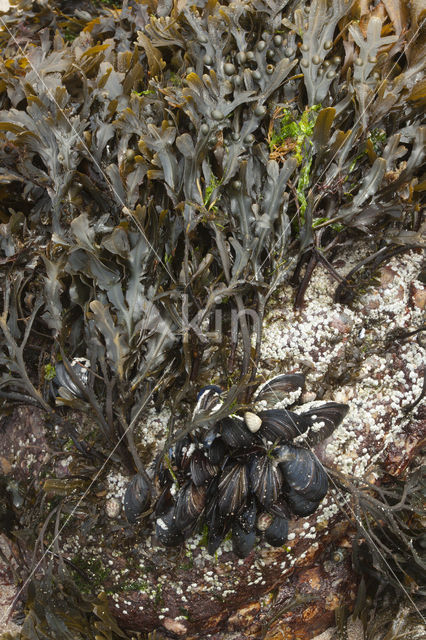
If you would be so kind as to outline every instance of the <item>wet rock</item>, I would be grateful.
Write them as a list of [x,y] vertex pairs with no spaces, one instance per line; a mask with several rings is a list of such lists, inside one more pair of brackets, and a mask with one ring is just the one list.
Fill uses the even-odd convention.
[[163,625],[165,629],[179,636],[184,636],[187,632],[187,627],[183,623],[176,619],[168,618],[164,618]]
[[422,311],[424,311],[426,304],[426,287],[421,288],[414,284],[413,284],[411,292],[411,296],[412,302],[416,307]]
[[[288,541],[284,547],[272,548],[261,542],[245,560],[232,555],[232,543],[228,540],[214,558],[208,555],[201,535],[192,535],[184,546],[166,550],[154,537],[149,517],[131,527],[119,513],[116,518],[107,517],[107,504],[116,509],[127,481],[120,466],[112,462],[107,476],[89,496],[91,519],[86,529],[83,508],[60,535],[65,554],[70,561],[78,554],[86,564],[96,590],[108,590],[110,608],[121,627],[162,636],[215,640],[257,638],[301,640],[311,638],[334,623],[334,609],[343,602],[350,608],[357,586],[350,562],[351,530],[337,503],[342,497],[334,486],[313,516],[290,520]],[[380,293],[367,291],[349,309],[332,303],[333,283],[319,271],[314,275],[302,315],[293,313],[291,291],[284,291],[267,320],[261,358],[267,379],[277,370],[306,371],[305,402],[347,401],[350,405],[349,413],[330,439],[315,450],[320,459],[332,469],[380,482],[384,473],[398,478],[418,451],[423,436],[424,410],[419,406],[408,412],[406,408],[418,398],[422,388],[422,350],[415,335],[403,340],[395,339],[385,348],[391,330],[408,332],[419,325],[420,307],[410,303],[411,285],[418,273],[421,256],[414,251],[391,261],[390,268],[397,274]],[[46,426],[42,412],[22,406],[1,421],[0,462],[10,477],[22,484],[39,482],[40,469],[57,468],[57,452],[51,424]],[[163,440],[151,425],[146,435],[152,448]],[[64,474],[73,471],[76,459],[66,464]],[[99,462],[88,461],[93,478]],[[72,443],[71,450],[61,454],[66,458],[76,451]],[[338,326],[331,326],[330,319],[336,317]],[[75,415],[75,425],[81,423],[83,418]],[[347,270],[352,268],[350,261],[343,261]],[[339,325],[343,312],[345,329]]]

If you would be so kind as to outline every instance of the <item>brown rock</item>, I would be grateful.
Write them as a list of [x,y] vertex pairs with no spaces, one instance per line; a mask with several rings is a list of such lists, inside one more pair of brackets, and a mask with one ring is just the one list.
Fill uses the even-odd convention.
[[391,267],[387,266],[386,266],[381,269],[380,270],[380,281],[382,286],[388,284],[393,281],[393,280],[397,274]]
[[236,630],[240,629],[242,625],[247,623],[256,616],[260,609],[260,603],[256,602],[248,605],[237,610],[235,614],[231,616],[228,620],[228,626],[230,630],[234,629]]
[[186,634],[187,630],[186,626],[181,622],[177,620],[169,618],[165,618],[163,622],[163,626],[169,631],[179,636],[182,636]]
[[7,475],[11,472],[12,468],[12,467],[9,461],[5,458],[6,457],[0,456],[0,468],[1,472],[3,475]]
[[356,589],[356,581],[351,568],[350,553],[345,552],[341,562],[332,561],[332,552],[326,556],[331,558],[311,568],[302,569],[291,577],[290,581],[281,587],[274,604],[266,615],[262,623],[263,630],[266,631],[265,640],[276,640],[284,638],[288,640],[310,640],[334,623],[334,609],[344,602],[348,607],[354,600]]
[[414,305],[418,308],[423,311],[425,309],[426,303],[426,289],[424,288],[418,288],[414,285],[413,284],[412,291],[412,300]]

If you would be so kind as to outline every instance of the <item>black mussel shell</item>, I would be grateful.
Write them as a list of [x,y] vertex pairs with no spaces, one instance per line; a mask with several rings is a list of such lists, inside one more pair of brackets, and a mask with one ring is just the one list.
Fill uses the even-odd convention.
[[209,460],[211,464],[216,465],[221,465],[225,458],[227,450],[226,446],[224,442],[221,437],[216,437],[210,445],[207,450],[207,455]]
[[206,486],[197,486],[191,482],[187,482],[178,492],[176,501],[175,516],[176,527],[181,530],[191,526],[201,513],[205,505],[206,493]]
[[277,500],[281,489],[282,481],[282,475],[275,460],[266,455],[258,454],[252,456],[249,465],[249,471],[250,485],[258,500],[266,510],[271,504]]
[[[83,392],[72,379],[65,367],[64,363],[60,362],[55,365],[55,376],[52,381],[56,394],[60,387],[67,389],[74,397],[83,398],[85,397]],[[89,361],[85,358],[75,358],[72,362],[70,366],[76,376],[81,382],[82,386],[87,386],[88,380],[88,368],[90,365]]]
[[285,395],[298,390],[302,391],[305,381],[304,374],[284,374],[275,377],[260,386],[256,394],[255,401],[266,400],[276,401],[282,399]]
[[214,501],[213,507],[209,514],[209,519],[206,518],[206,523],[208,527],[207,550],[210,555],[214,555],[221,543],[224,539],[230,528],[231,522],[231,518],[228,518],[221,515],[218,502]]
[[233,418],[227,417],[220,421],[220,428],[222,439],[229,448],[234,449],[243,449],[252,447],[259,444],[259,439],[252,433],[249,430],[242,419],[238,418]]
[[295,515],[302,516],[306,516],[310,515],[316,511],[321,501],[313,501],[309,500],[302,495],[298,493],[291,488],[286,495],[287,502],[291,510]]
[[166,486],[170,486],[173,482],[173,477],[170,471],[167,467],[162,467],[159,472],[158,475],[158,479],[160,487],[162,488]]
[[233,552],[240,558],[244,558],[248,556],[252,550],[254,546],[256,538],[256,533],[255,529],[249,532],[245,531],[238,521],[234,521],[232,528],[232,544]]
[[296,447],[292,445],[285,445],[279,448],[279,465],[286,483],[291,489],[300,494],[305,498],[313,502],[322,500],[326,494],[328,489],[328,480],[327,475],[323,467],[313,452],[309,450]]
[[296,437],[304,433],[309,427],[311,423],[307,418],[294,412],[283,409],[273,409],[259,412],[259,417],[263,420],[259,431],[260,435],[270,442],[287,442],[291,441]]
[[274,547],[278,547],[283,545],[287,539],[288,533],[288,522],[286,518],[275,516],[272,522],[269,526],[264,533],[264,537],[267,543]]
[[217,501],[218,495],[219,475],[215,475],[207,485],[206,498],[206,513],[209,508],[211,503],[216,499]]
[[167,547],[172,547],[180,545],[184,540],[184,536],[181,531],[177,528],[174,515],[175,508],[171,508],[168,512],[156,519],[156,536],[163,545]]
[[310,425],[307,435],[307,440],[311,446],[329,437],[344,418],[349,410],[349,405],[331,402],[318,407],[311,408],[309,411],[303,413],[302,416],[309,421]]
[[269,512],[274,516],[277,516],[281,518],[288,519],[290,518],[291,514],[288,504],[282,495],[278,500],[273,503],[269,508]]
[[207,525],[210,522],[216,512],[218,513],[218,501],[219,497],[218,494],[219,476],[215,476],[210,482],[207,486],[206,495],[204,515],[204,520]]
[[170,486],[166,486],[161,493],[156,502],[155,507],[155,514],[157,517],[162,515],[169,511],[174,505],[173,497],[170,490]]
[[209,461],[206,457],[200,450],[196,450],[193,454],[191,458],[190,465],[190,472],[193,483],[198,486],[203,484],[209,481],[217,472],[218,468]]
[[151,492],[151,485],[142,474],[138,473],[131,480],[127,486],[124,496],[124,510],[127,520],[132,524],[136,523],[138,516],[147,510],[150,502]]
[[193,415],[204,411],[213,412],[221,406],[222,402],[220,397],[222,392],[222,389],[216,385],[207,385],[200,390],[197,396],[197,403],[193,413]]
[[195,449],[195,445],[191,436],[190,435],[186,435],[176,443],[174,451],[174,461],[178,470],[184,472],[186,472],[189,468],[190,460],[193,453]]
[[252,494],[248,500],[246,505],[236,519],[243,530],[247,533],[254,531],[256,527],[257,509],[256,500]]
[[221,474],[218,487],[219,495],[219,510],[222,515],[228,515],[232,516],[238,514],[246,500],[249,486],[247,468],[245,464],[231,462],[226,464]]

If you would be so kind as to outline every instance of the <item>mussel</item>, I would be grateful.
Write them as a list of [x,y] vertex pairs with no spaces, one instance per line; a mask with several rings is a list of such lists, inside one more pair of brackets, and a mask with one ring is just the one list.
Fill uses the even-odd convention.
[[248,499],[246,504],[236,519],[239,524],[246,533],[249,533],[255,530],[256,526],[257,510],[256,500],[252,494]]
[[255,402],[262,400],[277,402],[279,400],[285,395],[298,391],[301,392],[303,388],[305,381],[303,374],[282,374],[267,381],[258,388],[255,398]]
[[197,403],[193,413],[194,417],[197,413],[206,412],[211,413],[219,409],[222,403],[221,397],[222,389],[216,385],[207,385],[200,390],[197,396]]
[[161,493],[155,505],[155,515],[160,516],[166,513],[174,504],[173,497],[170,488],[170,486],[166,486]]
[[308,411],[301,414],[304,419],[309,422],[309,428],[306,440],[312,446],[329,437],[334,431],[337,426],[342,422],[348,411],[349,407],[345,404],[331,402],[320,406],[312,408]]
[[288,495],[281,494],[277,501],[274,502],[269,508],[269,512],[274,516],[278,516],[287,520],[290,518],[291,514],[288,503],[286,499]]
[[256,537],[256,532],[254,528],[252,531],[247,532],[240,524],[236,519],[232,526],[232,545],[233,551],[239,558],[243,558],[247,557],[252,550],[254,546]]
[[175,519],[176,527],[182,531],[193,525],[196,520],[200,515],[205,505],[206,490],[206,486],[197,486],[191,482],[187,482],[178,492],[176,500]]
[[[83,391],[74,381],[63,363],[60,362],[55,365],[55,375],[52,381],[53,388],[56,396],[59,391],[62,388],[69,392],[73,396],[79,398],[84,398],[85,396]],[[87,387],[90,362],[87,358],[74,358],[71,363],[70,366],[77,379],[81,382],[82,387]]]
[[270,524],[264,532],[264,536],[267,543],[274,547],[278,547],[283,545],[287,539],[288,533],[288,523],[287,519],[279,516],[275,516]]
[[221,474],[218,487],[219,495],[219,501],[218,501],[220,513],[224,515],[232,516],[238,513],[245,502],[248,492],[248,477],[247,466],[238,462],[231,462],[226,464]]
[[186,435],[180,440],[176,443],[174,453],[174,461],[178,470],[184,472],[188,470],[190,465],[191,458],[196,448],[196,446],[191,435]]
[[224,460],[226,456],[227,449],[225,443],[221,437],[216,437],[208,447],[207,450],[207,455],[209,460],[211,464],[216,465],[220,465]]
[[282,474],[275,460],[265,454],[254,454],[251,459],[249,466],[250,471],[249,474],[251,487],[259,502],[266,509],[277,500],[280,492],[282,481]]
[[219,468],[211,463],[201,450],[197,450],[191,455],[190,466],[190,475],[195,485],[199,486],[207,483],[216,473]]
[[289,489],[286,495],[287,501],[292,513],[298,516],[306,517],[306,516],[310,515],[316,511],[319,505],[320,501],[313,501],[309,500],[299,493],[298,493],[293,489]]
[[206,523],[208,527],[207,550],[210,555],[214,555],[220,545],[224,539],[230,528],[232,520],[229,518],[223,516],[220,511],[218,500],[213,500],[212,507],[209,511],[209,515],[206,519]]
[[259,443],[258,438],[248,430],[244,422],[241,418],[233,417],[234,418],[228,417],[220,421],[220,430],[222,439],[227,446],[232,449],[247,449],[254,446]]
[[146,511],[149,505],[151,496],[151,486],[149,482],[142,473],[137,473],[131,480],[127,486],[124,496],[124,510],[127,520],[132,524],[136,523],[137,519],[142,513]]
[[304,416],[284,409],[273,409],[262,411],[258,414],[262,421],[259,433],[263,437],[268,441],[273,442],[287,442],[291,441],[296,437],[304,433],[311,426],[311,421]]
[[287,487],[311,502],[318,502],[322,500],[326,494],[328,489],[328,479],[325,470],[312,451],[291,445],[284,445],[279,448],[278,458],[279,464]]
[[167,547],[172,547],[181,544],[184,540],[184,534],[177,528],[174,513],[174,506],[170,510],[156,520],[156,536],[163,545]]

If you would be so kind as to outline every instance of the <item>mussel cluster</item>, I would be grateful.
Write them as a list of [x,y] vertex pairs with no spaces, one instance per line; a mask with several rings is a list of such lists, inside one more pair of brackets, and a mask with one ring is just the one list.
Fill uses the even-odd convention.
[[[330,435],[349,410],[346,405],[330,402],[301,413],[279,408],[228,416],[213,422],[214,409],[220,405],[220,389],[210,386],[200,391],[197,409],[213,409],[212,420],[207,426],[188,434],[176,443],[160,475],[161,493],[155,505],[156,535],[159,541],[167,547],[179,545],[196,531],[207,530],[207,551],[213,555],[227,535],[231,535],[234,554],[245,558],[254,547],[257,535],[273,546],[282,546],[287,538],[289,517],[312,515],[326,494],[328,487],[327,474],[312,450],[293,442],[296,438],[309,446]],[[275,403],[283,391],[291,391],[303,386],[303,375],[281,375],[268,382],[258,392],[254,402],[266,401],[274,396]]]

